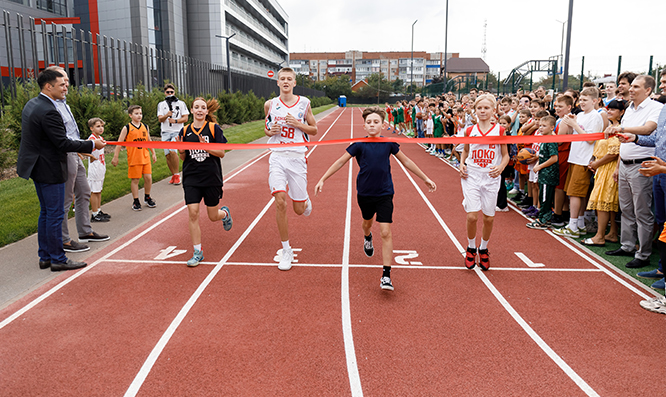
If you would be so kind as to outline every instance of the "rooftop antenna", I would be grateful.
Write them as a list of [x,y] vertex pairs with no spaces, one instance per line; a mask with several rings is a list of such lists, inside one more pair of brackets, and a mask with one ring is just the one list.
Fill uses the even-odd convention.
[[487,19],[485,19],[484,22],[484,27],[483,40],[482,47],[481,51],[483,60],[485,61],[486,59],[487,47],[486,43],[487,23]]

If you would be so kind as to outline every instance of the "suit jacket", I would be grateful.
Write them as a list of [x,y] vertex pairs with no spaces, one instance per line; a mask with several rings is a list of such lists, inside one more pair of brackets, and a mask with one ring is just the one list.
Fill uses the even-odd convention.
[[67,152],[78,152],[91,153],[94,148],[94,141],[72,140],[68,139],[62,117],[52,102],[46,97],[40,94],[28,102],[22,111],[22,125],[21,140],[17,164],[17,172],[19,176],[26,179],[31,178],[36,182],[43,183],[65,183],[67,179]]

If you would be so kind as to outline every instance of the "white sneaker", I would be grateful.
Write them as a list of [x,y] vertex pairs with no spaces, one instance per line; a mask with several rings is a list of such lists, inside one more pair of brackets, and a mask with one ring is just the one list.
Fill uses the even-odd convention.
[[303,213],[303,215],[307,217],[308,216],[311,214],[312,210],[312,204],[310,199],[308,198],[306,203],[306,207]]
[[561,228],[552,230],[553,233],[559,236],[574,238],[579,238],[580,234],[578,230],[574,231],[567,226]]
[[519,192],[517,188],[514,187],[514,188],[509,191],[508,194],[509,194],[513,195],[518,193]]
[[660,297],[655,297],[644,300],[640,302],[640,306],[645,309],[657,313],[666,314],[666,296],[662,296]]
[[282,249],[282,257],[279,263],[278,268],[280,270],[287,271],[291,269],[294,256],[293,254],[293,250],[290,248],[286,249]]
[[496,207],[496,212],[508,212],[510,211],[508,206],[504,208],[503,209],[497,206]]

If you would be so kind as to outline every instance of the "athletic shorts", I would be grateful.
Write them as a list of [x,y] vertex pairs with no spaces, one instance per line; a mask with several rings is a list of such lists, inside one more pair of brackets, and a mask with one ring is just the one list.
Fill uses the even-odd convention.
[[456,151],[460,153],[462,153],[464,149],[464,144],[458,144],[455,148]]
[[499,179],[490,177],[488,172],[477,171],[467,166],[468,175],[467,179],[461,178],[461,182],[464,199],[462,203],[464,208],[467,213],[482,211],[485,216],[494,216],[497,202],[497,198],[500,186]]
[[279,192],[288,192],[289,197],[294,201],[299,202],[304,202],[308,200],[307,185],[307,160],[303,154],[299,153],[296,155],[273,152],[269,158],[269,185],[272,195]]
[[529,177],[528,181],[534,183],[538,183],[538,172],[534,172],[534,167],[536,164],[537,163],[533,163],[528,165],[529,173]]
[[103,186],[104,179],[98,180],[94,180],[88,179],[88,183],[90,188],[91,193],[101,193]]
[[[176,141],[179,133],[178,131],[174,132],[161,132],[161,140],[164,141]],[[175,149],[164,149],[165,156],[166,155],[167,155],[171,152],[178,154],[178,151]]]
[[128,167],[128,178],[131,179],[137,179],[142,177],[142,175],[147,174],[151,174],[152,172],[152,167],[150,162],[146,164],[133,165]]
[[218,204],[223,195],[222,186],[205,186],[207,187],[189,186],[183,185],[185,201],[187,205],[200,203],[203,198],[204,204],[208,207],[217,207]]
[[376,221],[380,223],[392,223],[393,203],[393,195],[375,196],[365,196],[357,195],[357,201],[362,213],[363,220],[372,220],[376,213]]
[[592,174],[590,170],[585,166],[574,164],[570,164],[564,188],[564,190],[568,196],[579,197],[586,197],[590,186],[590,182]]

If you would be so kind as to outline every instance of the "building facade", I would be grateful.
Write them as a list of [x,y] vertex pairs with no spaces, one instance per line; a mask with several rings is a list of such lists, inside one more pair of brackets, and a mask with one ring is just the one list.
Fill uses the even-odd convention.
[[[444,65],[445,54],[440,52],[432,53],[417,51],[413,52],[413,64],[411,51],[395,52],[374,52],[348,51],[336,53],[291,53],[289,64],[297,73],[310,76],[314,80],[322,80],[329,76],[348,75],[352,84],[366,79],[374,73],[382,73],[390,82],[400,78],[407,86],[413,81],[419,87],[431,82],[433,77],[439,76]],[[457,58],[459,53],[449,53],[445,59]]]

